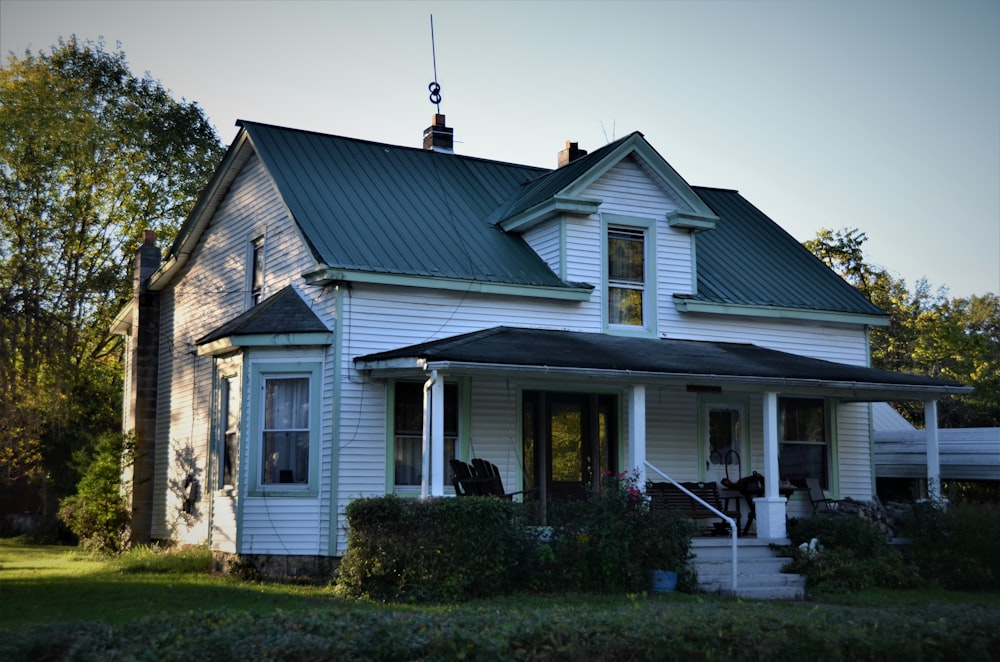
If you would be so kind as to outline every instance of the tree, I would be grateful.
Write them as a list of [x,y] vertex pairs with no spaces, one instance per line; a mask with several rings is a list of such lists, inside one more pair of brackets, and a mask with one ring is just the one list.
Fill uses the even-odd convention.
[[[926,280],[920,279],[911,293],[903,280],[894,278],[883,268],[866,261],[863,248],[867,236],[858,230],[846,228],[835,232],[825,228],[818,231],[815,239],[804,242],[805,246],[891,317],[887,327],[873,327],[870,335],[872,367],[950,379],[975,387],[975,392],[967,396],[945,398],[939,402],[939,426],[944,427],[1000,427],[1000,297],[994,294],[951,299],[943,288],[933,295]],[[918,403],[897,403],[897,408],[912,422],[922,422],[922,405]]]
[[120,426],[118,341],[109,334],[110,321],[131,294],[131,256],[145,229],[153,229],[169,243],[220,159],[223,151],[218,136],[197,104],[176,100],[147,73],[140,78],[131,73],[123,51],[107,51],[103,42],[80,42],[73,36],[45,52],[10,55],[0,74],[0,321],[0,482],[0,489],[19,477],[46,475],[55,483],[56,493],[68,491],[76,481],[76,473],[65,471],[74,452]]

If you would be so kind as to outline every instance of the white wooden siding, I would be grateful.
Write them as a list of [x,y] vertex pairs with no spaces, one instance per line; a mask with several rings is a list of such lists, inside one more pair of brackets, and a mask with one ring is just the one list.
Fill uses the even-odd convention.
[[522,235],[528,244],[548,265],[552,271],[561,278],[565,278],[565,272],[562,251],[562,219],[558,218],[530,229]]
[[[157,433],[154,520],[153,536],[200,544],[209,537],[208,507],[213,491],[209,483],[208,467],[212,406],[212,358],[197,356],[195,340],[246,310],[247,241],[261,231],[265,232],[266,294],[272,294],[292,282],[301,282],[300,274],[314,265],[261,163],[254,156],[240,172],[182,272],[176,278],[172,287],[161,294],[160,364]],[[321,535],[321,498],[287,503],[279,511],[255,508],[246,502],[243,523],[254,533],[271,525],[254,519],[274,513],[292,520],[307,518],[315,535]],[[187,473],[193,473],[201,484],[202,498],[193,516],[181,513],[181,487]],[[240,463],[241,485],[246,486],[248,438],[245,433],[241,435]],[[223,541],[233,538],[229,530],[218,530]],[[323,424],[329,438],[330,415],[325,415]],[[266,535],[243,539],[265,541]],[[329,401],[323,411],[331,411]],[[317,314],[329,318],[321,309]],[[330,466],[327,452],[326,469]]]

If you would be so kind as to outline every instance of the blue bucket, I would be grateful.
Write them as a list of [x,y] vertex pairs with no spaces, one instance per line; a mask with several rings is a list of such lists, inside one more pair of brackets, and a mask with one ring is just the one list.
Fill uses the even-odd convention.
[[659,593],[666,592],[671,592],[675,591],[677,586],[678,576],[675,571],[655,570],[653,574],[652,590]]

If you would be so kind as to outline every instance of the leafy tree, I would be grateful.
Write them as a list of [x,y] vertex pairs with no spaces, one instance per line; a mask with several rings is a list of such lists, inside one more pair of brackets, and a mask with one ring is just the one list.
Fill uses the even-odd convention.
[[60,41],[47,53],[11,55],[0,72],[0,294],[0,490],[20,478],[47,475],[56,494],[70,490],[77,477],[66,470],[73,452],[92,443],[101,433],[120,427],[117,340],[108,333],[110,321],[131,294],[131,259],[145,229],[153,229],[169,243],[223,153],[217,134],[197,104],[175,100],[149,73],[140,78],[131,73],[122,50],[108,51],[103,42],[80,42],[74,37]]
[[[945,288],[932,295],[927,280],[920,279],[911,293],[904,280],[893,278],[884,268],[866,261],[863,248],[867,236],[858,229],[820,229],[815,239],[804,242],[805,246],[890,316],[890,325],[872,328],[870,338],[873,367],[950,379],[975,387],[975,392],[967,396],[945,398],[939,402],[939,426],[944,427],[1000,427],[1000,297],[991,293],[963,298],[949,299]],[[923,412],[921,403],[897,403],[897,407],[911,422],[922,423]]]

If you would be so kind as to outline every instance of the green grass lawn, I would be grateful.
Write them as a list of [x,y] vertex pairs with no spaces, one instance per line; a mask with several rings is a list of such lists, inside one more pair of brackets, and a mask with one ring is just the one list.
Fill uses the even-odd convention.
[[131,553],[115,561],[94,560],[72,547],[40,546],[0,538],[0,658],[29,660],[126,658],[145,659],[154,650],[157,660],[218,659],[487,659],[514,657],[522,659],[636,659],[661,658],[665,645],[692,659],[759,659],[757,652],[771,650],[771,659],[892,659],[895,650],[922,659],[949,659],[950,653],[963,653],[967,659],[989,659],[1000,654],[1000,595],[959,593],[940,590],[894,591],[883,590],[826,596],[804,602],[748,602],[724,597],[675,593],[654,596],[516,595],[455,605],[383,605],[338,599],[330,587],[244,582],[232,577],[209,575],[205,550],[187,555]]
[[339,602],[328,587],[300,586],[243,582],[230,576],[212,576],[205,571],[187,572],[124,572],[112,562],[93,559],[74,547],[23,544],[9,539],[0,539],[0,628],[29,624],[98,620],[114,625],[152,614],[185,612],[194,609],[236,609],[251,612],[263,612],[277,609],[294,610],[335,605]]

